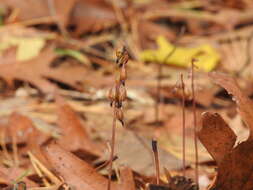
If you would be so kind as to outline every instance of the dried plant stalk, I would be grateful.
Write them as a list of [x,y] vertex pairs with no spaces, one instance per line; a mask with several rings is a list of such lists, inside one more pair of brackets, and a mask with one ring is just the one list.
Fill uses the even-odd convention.
[[195,155],[195,180],[198,188],[199,186],[199,182],[198,182],[199,177],[198,164],[198,152],[197,135],[197,131],[196,127],[197,125],[196,108],[195,93],[194,76],[194,70],[195,64],[194,66],[195,59],[192,59],[191,66],[191,83],[192,97],[193,113],[194,129],[194,139]]
[[160,183],[160,172],[159,161],[158,150],[157,145],[157,141],[153,139],[152,142],[152,148],[154,156],[154,163],[156,171],[156,180],[158,186]]
[[[173,55],[177,48],[177,46],[173,46],[175,47],[167,54],[162,62],[163,63],[158,64],[157,82],[157,99],[155,105],[155,123],[158,124],[159,122],[159,106],[162,98],[161,97],[161,87],[163,71],[163,67],[169,58]],[[177,42],[185,32],[185,27],[182,27],[179,32],[176,39],[175,44],[177,43]]]
[[182,134],[183,132],[182,139],[182,160],[183,164],[182,162],[183,166],[183,175],[185,178],[185,170],[186,166],[185,161],[186,160],[185,157],[185,137],[186,139],[185,134],[185,86],[184,81],[183,74],[181,74],[181,81],[182,97]]
[[127,96],[127,93],[125,87],[125,82],[127,78],[126,67],[129,57],[127,50],[123,46],[123,50],[115,53],[117,57],[116,64],[117,68],[119,71],[119,78],[117,78],[116,77],[114,86],[110,89],[108,96],[111,105],[113,109],[113,117],[112,130],[111,145],[111,149],[109,163],[109,170],[108,183],[107,190],[111,190],[111,183],[112,173],[113,167],[112,169],[115,148],[116,128],[116,122],[118,119],[121,123],[123,127],[124,125],[124,117],[122,107],[122,103],[126,100]]

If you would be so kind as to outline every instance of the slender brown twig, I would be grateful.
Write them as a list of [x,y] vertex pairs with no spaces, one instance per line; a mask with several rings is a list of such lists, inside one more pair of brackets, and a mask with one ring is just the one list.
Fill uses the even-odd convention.
[[183,175],[185,178],[185,170],[186,166],[185,161],[186,160],[185,157],[185,137],[186,139],[185,132],[185,86],[184,81],[183,74],[181,74],[181,81],[182,97],[182,131],[183,135],[182,140],[182,156],[183,164],[182,162],[183,166]]
[[194,139],[195,155],[195,180],[198,188],[199,186],[199,182],[198,178],[199,180],[198,167],[198,152],[197,135],[196,127],[197,125],[196,108],[195,95],[194,76],[194,70],[195,64],[194,66],[195,59],[192,59],[191,66],[191,83],[192,97],[193,113],[194,129]]
[[157,141],[153,139],[152,142],[152,148],[154,156],[154,163],[156,171],[156,182],[158,186],[160,183],[160,172],[159,161],[158,150],[157,145]]

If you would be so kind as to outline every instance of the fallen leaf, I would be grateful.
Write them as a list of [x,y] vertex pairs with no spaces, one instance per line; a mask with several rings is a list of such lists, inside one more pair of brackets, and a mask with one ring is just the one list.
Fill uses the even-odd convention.
[[41,38],[36,38],[20,37],[16,37],[10,36],[9,38],[5,38],[0,45],[0,53],[1,53],[8,48],[17,46],[17,53],[16,58],[17,56],[17,61],[23,61],[28,60],[37,56],[40,52],[43,47],[44,47],[45,43],[45,39]]
[[224,158],[224,155],[228,154],[232,149],[236,141],[236,136],[219,114],[211,114],[207,112],[202,114],[202,128],[198,131],[198,136],[200,140],[205,146],[206,148],[212,156],[215,161],[219,162]]
[[250,132],[250,137],[248,138],[252,138],[253,126],[253,103],[251,99],[249,99],[249,97],[243,93],[239,86],[234,78],[222,73],[212,72],[213,73],[209,73],[210,78],[216,83],[224,88],[225,88],[228,93],[233,95],[233,99],[235,100],[238,107],[238,109],[243,121],[246,123],[249,128]]
[[76,26],[76,28],[74,32],[75,35],[78,35],[89,32],[96,32],[103,29],[110,27],[116,24],[117,22],[114,12],[111,6],[110,6],[104,1],[85,0],[79,0],[73,10],[70,21],[72,25]]
[[[108,180],[99,174],[98,175],[97,171],[88,164],[71,153],[67,151],[57,144],[55,143],[51,143],[44,149],[45,155],[58,174],[60,175],[69,186],[76,189],[77,190],[103,190],[106,188]],[[113,182],[111,184],[111,190],[115,190],[119,189],[118,185]]]
[[128,167],[122,167],[120,168],[121,184],[121,190],[135,190],[136,188],[135,189],[135,184],[132,170]]
[[19,142],[26,143],[27,147],[28,151],[29,150],[45,164],[47,164],[47,162],[45,158],[41,152],[41,147],[44,142],[49,139],[49,136],[45,134],[40,131],[35,127],[30,119],[18,113],[14,112],[9,118],[8,127],[8,133],[12,138],[12,143],[18,144]]
[[24,170],[20,168],[12,167],[14,168],[7,168],[0,166],[0,184],[5,184],[9,185],[15,183],[13,182],[17,182],[17,180],[21,180],[25,182],[28,188],[29,187],[36,187],[36,183],[35,183],[28,178],[26,177],[31,174],[29,170]]
[[61,0],[47,0],[49,1],[41,0],[27,0],[23,1],[15,0],[3,0],[2,4],[3,3],[11,8],[18,10],[18,13],[17,18],[22,21],[25,20],[33,19],[37,18],[53,16],[57,16],[57,20],[65,26],[68,22],[70,13],[75,4],[76,0],[69,0],[64,3],[63,4]]
[[[149,61],[153,62],[164,63],[172,65],[184,67],[189,67],[192,59],[195,58],[198,60],[195,65],[201,70],[208,72],[214,69],[218,63],[220,59],[220,57],[218,53],[214,48],[207,44],[204,44],[200,46],[192,48],[178,47],[176,47],[166,40],[166,38],[162,36],[158,36],[156,42],[159,48],[156,50],[144,50],[140,55],[140,59],[143,61]],[[168,58],[166,56],[170,55]]]
[[198,135],[200,140],[216,161],[218,166],[217,173],[218,171],[215,181],[209,189],[212,190],[218,189],[227,190],[236,190],[240,189],[247,190],[251,190],[253,187],[253,163],[252,165],[253,153],[252,151],[253,147],[253,142],[251,138],[239,144],[233,148],[234,144],[236,140],[236,137],[232,131],[226,123],[222,119],[218,114],[205,113],[202,118],[203,122],[202,128],[198,131]]
[[90,138],[87,131],[86,130],[84,124],[83,126],[80,119],[71,107],[65,102],[63,98],[59,97],[56,98],[57,107],[57,111],[58,119],[57,123],[58,127],[60,127],[62,135],[62,136],[59,140],[59,144],[66,148],[66,149],[71,151],[84,150],[88,152],[97,156],[101,156],[102,152],[98,145],[95,144]]
[[44,50],[36,57],[28,61],[17,61],[15,58],[15,51],[10,51],[6,52],[5,55],[0,56],[0,62],[1,60],[0,69],[0,76],[6,81],[8,85],[13,86],[14,80],[20,80],[28,82],[37,87],[44,93],[53,93],[56,88],[56,86],[47,79],[52,79],[69,85],[75,88],[80,89],[80,84],[86,71],[84,67],[80,66],[61,66],[54,68],[50,65],[52,61],[56,58],[56,54],[54,52],[54,47],[50,46]]

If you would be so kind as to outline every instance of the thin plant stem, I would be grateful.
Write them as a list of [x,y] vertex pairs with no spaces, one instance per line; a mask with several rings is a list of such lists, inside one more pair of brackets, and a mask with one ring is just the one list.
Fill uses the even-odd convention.
[[182,162],[183,166],[183,175],[185,178],[185,170],[186,168],[185,159],[186,161],[185,156],[185,138],[186,138],[185,134],[186,136],[185,131],[185,86],[184,81],[183,74],[181,74],[181,80],[182,96],[182,131],[183,135],[182,140],[182,160],[183,164]]
[[[159,121],[159,106],[162,98],[161,97],[161,86],[162,78],[163,68],[163,64],[165,64],[168,59],[173,55],[177,48],[177,46],[175,45],[171,51],[167,54],[162,62],[163,63],[158,64],[158,68],[157,83],[157,100],[155,106],[155,122],[158,123]],[[183,35],[185,31],[185,27],[183,27],[181,28],[176,41],[175,40],[175,44],[176,44],[178,39]],[[156,62],[158,62],[157,60]],[[156,57],[155,58],[156,60]]]
[[156,140],[152,140],[152,148],[154,156],[154,163],[156,171],[156,182],[158,186],[160,183],[160,174],[159,159],[157,146],[157,142]]
[[160,118],[159,117],[159,106],[162,98],[161,97],[161,88],[162,84],[161,86],[163,71],[163,64],[165,64],[168,59],[172,56],[175,51],[176,51],[177,47],[176,46],[167,54],[162,63],[158,63],[158,67],[157,84],[157,100],[155,106],[155,123],[158,123]]
[[161,84],[162,80],[161,82],[162,78],[162,64],[159,63],[158,65],[158,69],[157,82],[157,99],[155,107],[155,122],[158,123],[159,121],[159,108],[161,97]]
[[108,183],[107,190],[110,190],[111,188],[112,171],[113,169],[113,161],[115,146],[116,130],[116,108],[115,101],[112,106],[113,106],[113,117],[112,130],[111,145],[111,152],[110,156],[109,169],[109,174]]
[[199,179],[198,162],[198,152],[197,135],[196,127],[197,125],[196,108],[195,96],[195,92],[194,77],[194,61],[196,60],[192,60],[191,65],[191,83],[192,97],[193,113],[194,129],[194,139],[195,155],[195,180],[198,188],[199,186],[199,180],[197,179]]

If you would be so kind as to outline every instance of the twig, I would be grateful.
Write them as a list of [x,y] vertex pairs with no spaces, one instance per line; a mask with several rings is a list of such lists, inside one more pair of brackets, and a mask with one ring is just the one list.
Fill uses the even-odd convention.
[[182,97],[182,130],[183,134],[182,141],[182,151],[183,149],[182,153],[183,167],[183,175],[185,178],[185,170],[186,166],[185,161],[185,137],[186,139],[185,134],[185,86],[184,81],[183,74],[181,74],[181,81]]
[[156,180],[158,186],[160,183],[160,172],[159,163],[159,159],[157,145],[157,141],[153,139],[152,142],[152,148],[154,156],[154,163],[156,171]]
[[199,180],[198,167],[198,152],[197,135],[196,126],[197,126],[196,109],[195,94],[194,77],[194,67],[195,67],[194,65],[195,59],[192,59],[191,66],[191,80],[192,96],[193,112],[194,128],[194,138],[195,154],[195,179],[197,186],[198,187],[199,187],[199,183],[198,178]]

